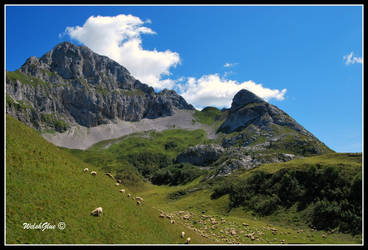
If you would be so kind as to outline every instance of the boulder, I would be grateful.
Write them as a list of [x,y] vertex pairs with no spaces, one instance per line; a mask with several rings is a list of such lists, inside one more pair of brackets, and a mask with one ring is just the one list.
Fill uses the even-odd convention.
[[188,163],[199,166],[206,166],[214,162],[219,159],[222,154],[224,153],[224,149],[222,146],[215,144],[211,144],[207,145],[198,145],[191,147],[182,153],[177,156],[176,161],[182,163],[186,162]]

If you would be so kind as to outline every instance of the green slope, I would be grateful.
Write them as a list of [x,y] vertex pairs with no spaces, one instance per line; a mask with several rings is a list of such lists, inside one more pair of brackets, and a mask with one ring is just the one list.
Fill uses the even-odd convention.
[[[194,243],[213,243],[213,241],[202,237],[178,224],[170,224],[168,220],[159,218],[159,212],[148,202],[142,207],[137,207],[135,202],[118,192],[119,187],[114,186],[114,182],[97,168],[83,162],[71,154],[60,149],[44,140],[36,131],[13,118],[7,115],[6,122],[6,244],[44,244],[48,243],[67,244],[96,244],[172,244],[185,242],[180,237],[180,232],[185,230]],[[66,226],[64,230],[57,229],[49,230],[23,229],[23,223],[37,224],[47,222],[55,226],[60,222],[64,222]],[[92,217],[89,212],[99,206],[103,207],[103,217]],[[86,167],[97,171],[97,176],[92,176],[81,171]]]
[[[237,207],[230,207],[231,197],[228,193],[216,199],[211,198],[215,188],[222,182],[233,183],[239,180],[245,181],[255,173],[261,171],[271,174],[288,170],[307,171],[308,167],[316,166],[321,169],[327,169],[333,166],[337,169],[340,177],[346,179],[347,183],[353,182],[356,177],[362,170],[362,154],[338,153],[333,153],[324,155],[298,159],[283,163],[265,164],[255,169],[237,173],[232,176],[210,180],[213,183],[210,185],[201,177],[188,184],[179,186],[158,186],[146,184],[146,189],[141,191],[139,194],[144,195],[149,202],[163,208],[165,210],[173,213],[180,210],[191,211],[194,215],[191,222],[194,227],[201,229],[207,233],[216,233],[215,238],[219,239],[226,238],[226,242],[250,244],[278,244],[284,239],[286,243],[305,244],[360,244],[362,241],[362,234],[357,234],[345,233],[339,232],[339,228],[334,228],[323,230],[317,230],[310,228],[308,218],[313,210],[313,203],[309,208],[302,210],[298,210],[296,205],[288,208],[280,207],[273,214],[266,216],[259,215],[250,209],[241,206]],[[202,213],[213,217],[217,219],[223,218],[227,219],[225,223],[220,223],[215,230],[208,229],[204,229],[203,221],[200,217]],[[172,199],[172,193],[183,192],[189,190],[193,190],[199,187],[205,187]],[[243,234],[256,232],[256,240],[251,240]],[[238,234],[234,235],[226,233],[231,228],[235,229]],[[270,227],[278,229],[278,233],[274,234],[270,231]],[[325,182],[325,187],[333,184]],[[243,223],[249,224],[244,228]],[[349,226],[353,227],[353,220]],[[317,181],[310,184],[316,185]],[[260,195],[255,192],[254,196]],[[338,191],[331,188],[333,192]],[[261,232],[258,236],[257,232]]]
[[190,131],[182,129],[170,129],[161,132],[151,131],[136,133],[119,138],[110,140],[102,141],[85,150],[69,149],[64,148],[62,149],[73,154],[87,163],[93,164],[106,171],[110,171],[116,176],[120,178],[126,184],[131,186],[131,188],[138,189],[143,185],[142,177],[147,180],[165,183],[185,183],[192,180],[204,172],[189,164],[177,164],[173,161],[179,153],[191,146],[210,142],[206,137],[206,131],[199,129]]

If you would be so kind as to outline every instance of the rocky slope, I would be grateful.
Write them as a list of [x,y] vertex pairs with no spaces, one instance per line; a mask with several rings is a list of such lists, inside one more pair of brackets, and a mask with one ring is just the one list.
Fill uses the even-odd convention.
[[227,175],[239,169],[251,169],[265,163],[289,161],[297,157],[301,157],[321,154],[333,152],[313,135],[282,110],[260,98],[247,90],[243,89],[235,95],[230,109],[214,112],[213,123],[216,124],[218,117],[224,117],[218,128],[217,133],[218,139],[217,144],[209,146],[199,145],[189,148],[175,159],[179,162],[187,162],[196,165],[215,169],[214,175]]
[[243,89],[234,96],[229,115],[226,120],[218,130],[225,133],[230,133],[236,131],[240,131],[252,124],[259,130],[272,130],[272,125],[275,124],[281,126],[285,126],[303,134],[311,137],[312,135],[287,114],[275,106],[268,103],[246,89]]
[[21,121],[39,130],[51,129],[61,132],[66,131],[71,125],[79,125],[87,127],[92,127],[102,124],[106,124],[115,119],[119,119],[127,121],[138,121],[144,118],[155,118],[172,115],[177,110],[193,110],[195,109],[174,91],[166,89],[157,94],[152,88],[136,79],[122,66],[107,57],[96,54],[84,46],[77,46],[69,42],[62,42],[40,58],[30,57],[21,68],[13,72],[7,72],[6,79],[6,100],[7,112]]

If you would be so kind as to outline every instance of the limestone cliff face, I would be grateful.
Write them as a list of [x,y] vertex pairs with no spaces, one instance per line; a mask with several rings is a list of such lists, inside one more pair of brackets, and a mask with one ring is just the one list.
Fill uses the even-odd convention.
[[166,89],[157,94],[152,88],[131,76],[127,69],[107,57],[96,54],[84,46],[77,46],[69,42],[63,42],[41,57],[29,57],[21,68],[13,72],[7,72],[6,82],[7,112],[14,116],[23,122],[37,129],[55,129],[60,132],[65,130],[71,125],[77,124],[88,127],[92,127],[106,123],[117,118],[129,121],[137,121],[143,118],[155,118],[172,115],[178,109],[185,109],[194,110],[193,106],[188,103],[174,91]]

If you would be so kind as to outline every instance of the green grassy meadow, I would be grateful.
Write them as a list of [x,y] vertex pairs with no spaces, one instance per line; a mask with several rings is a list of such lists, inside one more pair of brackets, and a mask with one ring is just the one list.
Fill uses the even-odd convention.
[[[140,175],[130,157],[144,152],[151,156],[161,154],[157,164],[163,159],[173,159],[189,146],[208,142],[204,130],[188,131],[175,129],[161,132],[150,132],[130,135],[118,139],[100,142],[86,150],[73,150],[56,147],[43,139],[37,132],[11,117],[7,116],[6,121],[6,243],[11,244],[45,244],[49,243],[68,244],[182,244],[185,240],[180,237],[180,231],[186,231],[186,237],[191,237],[193,244],[362,244],[362,235],[345,234],[332,230],[316,230],[309,227],[304,221],[304,217],[309,211],[300,212],[294,207],[287,209],[280,209],[270,216],[260,216],[240,207],[233,208],[229,206],[229,194],[224,195],[216,199],[212,199],[213,185],[209,185],[207,172],[184,184],[174,185],[154,185]],[[323,155],[302,158],[282,163],[265,164],[249,171],[238,171],[238,178],[246,179],[258,170],[274,173],[283,169],[303,169],[317,164],[324,167],[333,166],[341,169],[340,174],[351,180],[362,168],[362,154],[344,154],[332,153]],[[119,187],[114,186],[115,182],[103,173],[108,171],[121,178],[127,193],[144,197],[144,207],[137,207],[135,201],[119,193]],[[62,220],[66,225],[65,230],[23,230],[23,223],[34,223],[47,222],[57,225]],[[103,215],[95,218],[89,214],[92,209],[103,206]],[[160,210],[174,219],[176,224],[170,224],[170,219],[159,217]],[[81,171],[86,167],[97,172],[97,176],[92,176]],[[183,190],[193,190],[173,198],[172,194]],[[182,218],[188,214],[189,219]]]
[[[198,234],[186,229],[181,224],[170,224],[169,220],[159,218],[159,211],[146,201],[144,207],[138,207],[133,199],[123,195],[119,192],[119,187],[114,186],[115,182],[107,176],[98,168],[85,162],[45,141],[37,132],[11,117],[7,115],[6,122],[6,244],[182,244],[185,240],[180,237],[180,232],[186,230],[187,236],[191,237],[193,244],[215,243],[214,241],[202,237]],[[56,226],[54,230],[27,230],[23,228],[23,223],[39,224],[46,222],[57,226],[59,222],[64,222],[66,226],[64,230],[59,230]],[[103,209],[103,215],[99,217],[90,216],[90,212],[100,205]],[[93,176],[82,171],[85,167],[97,171],[97,175]],[[133,193],[129,188],[124,187],[129,192]]]

